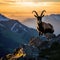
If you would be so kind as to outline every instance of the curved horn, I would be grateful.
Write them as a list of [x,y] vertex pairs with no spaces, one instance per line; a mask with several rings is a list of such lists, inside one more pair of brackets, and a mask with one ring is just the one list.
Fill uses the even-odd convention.
[[38,13],[34,10],[33,12],[32,10],[32,14],[34,11],[36,15],[33,16],[38,16]]
[[43,16],[43,13],[47,11],[45,10],[42,11],[40,16]]

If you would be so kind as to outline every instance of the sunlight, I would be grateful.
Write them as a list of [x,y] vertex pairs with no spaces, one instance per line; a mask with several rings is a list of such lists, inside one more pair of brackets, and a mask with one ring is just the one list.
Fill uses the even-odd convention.
[[36,2],[38,3],[34,2],[19,2],[17,1],[13,4],[20,6],[18,5],[27,6],[47,6],[52,5],[50,3],[46,2]]
[[19,1],[15,2],[16,5],[20,5],[18,4],[25,6],[32,6],[33,4],[33,2],[17,2]]
[[43,2],[43,6],[48,6],[48,3],[47,2]]

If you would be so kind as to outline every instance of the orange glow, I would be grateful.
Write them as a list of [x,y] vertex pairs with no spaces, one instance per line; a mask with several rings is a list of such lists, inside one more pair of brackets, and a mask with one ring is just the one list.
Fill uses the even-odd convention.
[[16,17],[18,17],[18,19],[24,18],[23,19],[30,17],[28,18],[33,17],[34,17],[32,13],[33,10],[36,10],[39,14],[41,10],[45,9],[47,11],[46,14],[60,14],[60,2],[22,2],[16,1],[13,3],[11,2],[7,3],[9,2],[1,3],[0,6],[0,13],[2,13],[6,15],[7,16],[17,19]]

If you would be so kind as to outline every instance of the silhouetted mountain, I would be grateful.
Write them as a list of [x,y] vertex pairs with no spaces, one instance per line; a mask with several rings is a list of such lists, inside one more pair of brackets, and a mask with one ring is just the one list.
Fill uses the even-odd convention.
[[[29,33],[29,36],[30,34],[32,35],[31,33],[33,32],[36,32],[36,30],[28,27],[17,21],[17,20],[10,19],[8,18],[8,21],[3,20],[5,21],[1,20],[1,18],[0,19],[1,21],[0,21],[0,27],[1,29],[0,30],[9,30],[13,32],[21,33],[22,32],[23,33],[23,32]],[[4,15],[0,14],[0,16],[2,16],[2,18],[4,18],[4,19],[8,17],[5,17]],[[31,33],[30,32],[31,32]],[[34,34],[34,33],[33,34]]]
[[[6,20],[3,21],[2,19],[0,22],[0,49],[1,47],[0,51],[1,50],[0,54],[1,52],[0,57],[6,54],[6,52],[7,50],[8,52],[7,53],[10,52],[11,52],[21,44],[28,43],[30,38],[34,36],[37,36],[38,34],[36,30],[28,27],[24,25],[16,20],[10,19],[8,18],[7,22]],[[0,15],[3,16],[1,17],[5,19],[6,17],[4,15]],[[5,50],[4,51],[4,49],[5,49]]]
[[8,21],[10,19],[8,18],[2,14],[0,12],[0,21]]

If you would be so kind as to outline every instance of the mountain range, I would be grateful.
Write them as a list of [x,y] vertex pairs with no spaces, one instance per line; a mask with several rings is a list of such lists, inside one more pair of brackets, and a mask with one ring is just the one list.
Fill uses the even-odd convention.
[[[28,43],[31,37],[38,36],[38,34],[36,30],[32,28],[30,28],[24,25],[18,21],[16,20],[10,19],[6,17],[2,14],[0,14],[0,49],[1,53],[0,51],[0,56],[2,56],[7,53],[6,52],[6,51],[9,52],[11,52],[16,48],[20,46],[20,44],[24,44]],[[3,55],[1,55],[1,54],[2,54]]]

